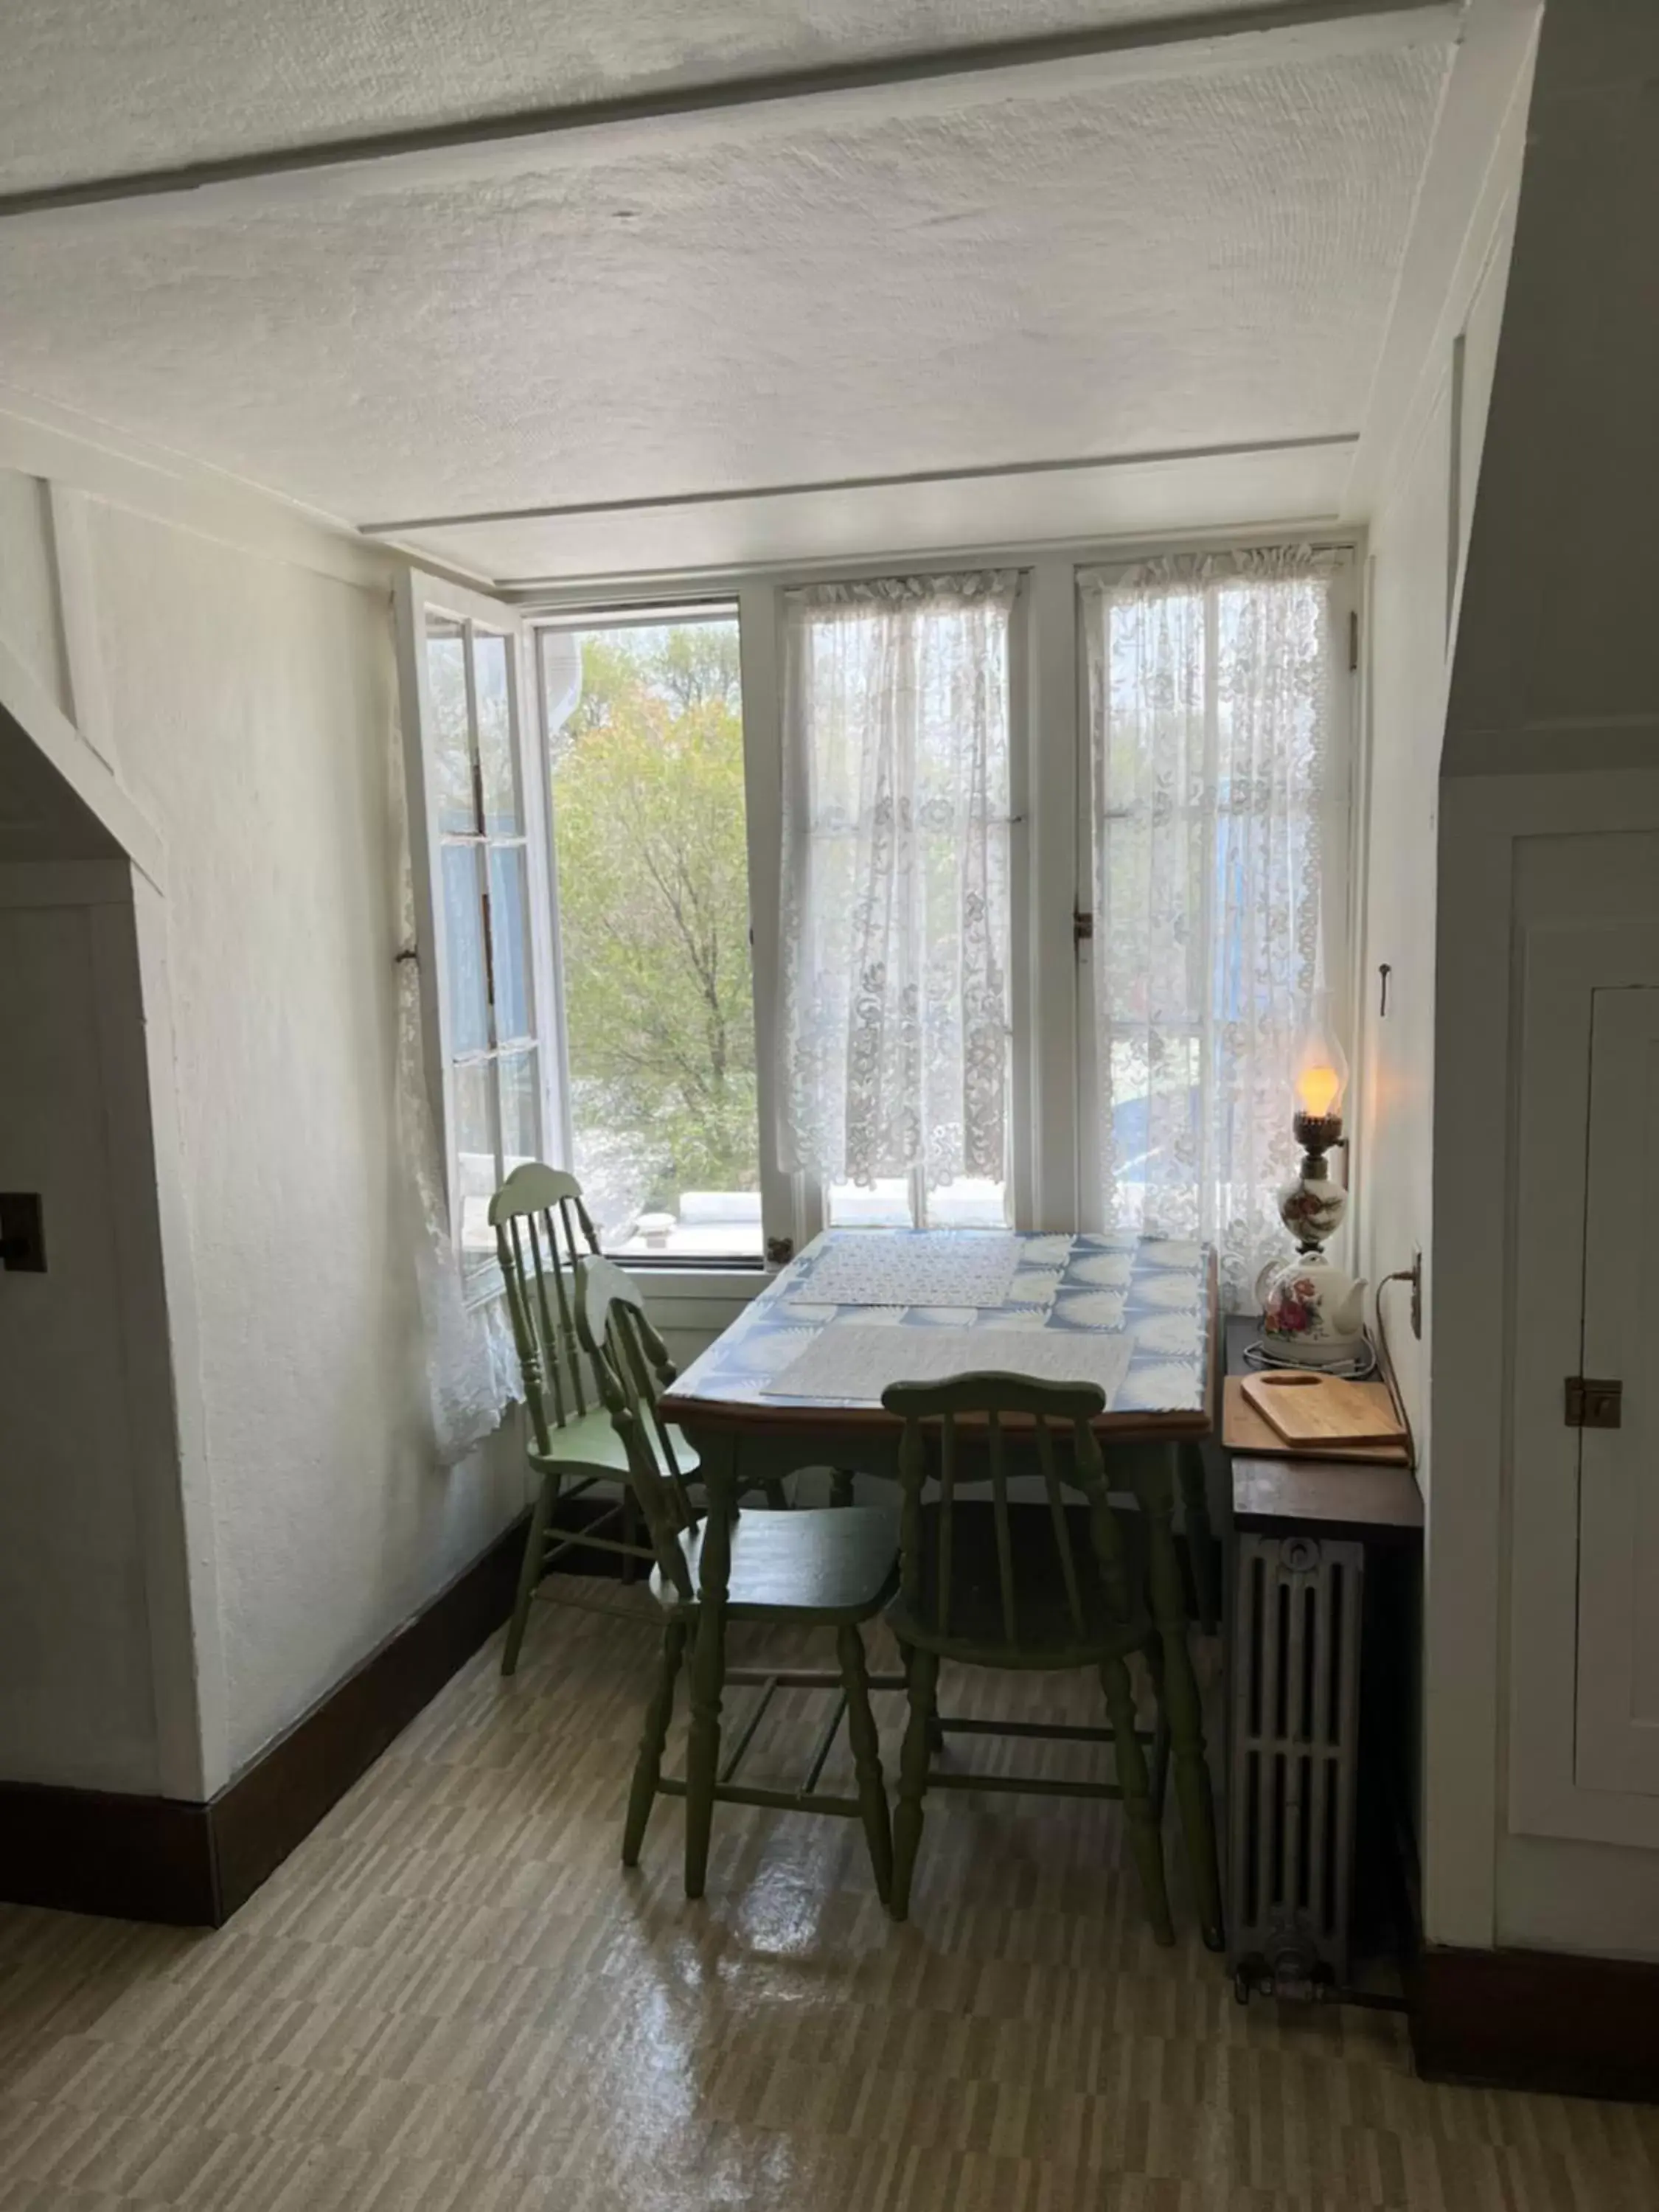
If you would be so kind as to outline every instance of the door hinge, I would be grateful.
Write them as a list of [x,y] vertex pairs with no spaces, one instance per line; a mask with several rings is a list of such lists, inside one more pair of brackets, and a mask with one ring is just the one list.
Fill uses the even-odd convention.
[[1073,920],[1074,945],[1092,940],[1094,933],[1094,917],[1092,913],[1074,910]]
[[1622,1380],[1571,1376],[1565,1380],[1565,1425],[1570,1427],[1616,1429],[1622,1425]]

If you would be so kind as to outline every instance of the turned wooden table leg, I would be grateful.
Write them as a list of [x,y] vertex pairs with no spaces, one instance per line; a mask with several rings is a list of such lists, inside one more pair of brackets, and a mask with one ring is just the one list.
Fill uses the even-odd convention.
[[1178,1472],[1182,1499],[1183,1520],[1200,1624],[1206,1635],[1217,1633],[1220,1612],[1220,1553],[1209,1515],[1203,1449],[1194,1442],[1178,1446]]
[[687,1898],[701,1898],[705,1886],[719,1760],[725,1658],[724,1638],[736,1491],[732,1447],[726,1443],[716,1454],[704,1456],[702,1472],[708,1505],[702,1534],[697,1616],[690,1673],[690,1719],[687,1755],[684,1884]]
[[1137,1483],[1147,1525],[1148,1595],[1161,1649],[1163,1701],[1169,1724],[1175,1787],[1190,1875],[1204,1942],[1209,1949],[1222,1949],[1224,1939],[1212,1793],[1206,1753],[1200,1699],[1189,1650],[1185,1594],[1172,1533],[1173,1486],[1170,1452],[1155,1455]]

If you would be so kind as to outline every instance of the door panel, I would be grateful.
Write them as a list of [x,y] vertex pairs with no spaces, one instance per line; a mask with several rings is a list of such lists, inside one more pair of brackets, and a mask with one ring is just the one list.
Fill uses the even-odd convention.
[[1576,1779],[1581,1787],[1659,1796],[1659,1426],[1652,1403],[1659,1380],[1659,988],[1601,988],[1594,992],[1584,1249],[1583,1376],[1622,1381],[1621,1426],[1581,1431]]

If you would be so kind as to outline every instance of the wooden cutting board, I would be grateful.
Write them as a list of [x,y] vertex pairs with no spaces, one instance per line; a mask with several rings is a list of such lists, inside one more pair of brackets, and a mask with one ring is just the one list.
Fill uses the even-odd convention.
[[1404,1430],[1389,1404],[1386,1389],[1291,1368],[1253,1374],[1243,1379],[1243,1395],[1289,1448],[1315,1451],[1340,1445],[1393,1444],[1403,1442]]

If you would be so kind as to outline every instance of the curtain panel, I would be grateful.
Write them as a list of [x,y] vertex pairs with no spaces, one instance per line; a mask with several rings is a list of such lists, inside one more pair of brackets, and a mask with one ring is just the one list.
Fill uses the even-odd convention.
[[1079,574],[1088,677],[1094,808],[1094,973],[1101,1191],[1108,1223],[1138,1234],[1207,1239],[1218,1248],[1224,1304],[1247,1310],[1261,1264],[1285,1247],[1274,1194],[1299,1158],[1291,1133],[1293,1052],[1314,992],[1325,988],[1342,1010],[1346,970],[1349,732],[1334,594],[1345,556],[1303,546],[1169,558]]
[[787,593],[781,899],[780,1153],[785,1169],[856,1186],[921,1171],[931,1188],[966,1176],[1002,1180],[1006,1168],[1009,1078],[1009,621],[1019,578],[1014,571],[830,584]]

